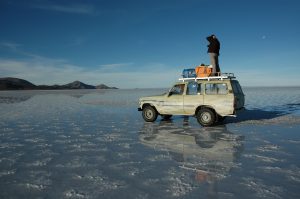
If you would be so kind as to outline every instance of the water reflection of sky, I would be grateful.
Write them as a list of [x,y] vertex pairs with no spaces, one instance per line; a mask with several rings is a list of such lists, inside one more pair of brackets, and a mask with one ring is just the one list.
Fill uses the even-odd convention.
[[[224,124],[209,128],[202,128],[193,117],[184,117],[176,116],[167,122],[159,119],[154,123],[145,123],[137,109],[137,101],[138,97],[161,93],[165,90],[138,90],[116,90],[98,91],[92,90],[64,91],[42,91],[0,92],[0,154],[0,198],[299,198],[300,170],[298,154],[300,141],[299,133],[300,123],[298,118],[293,123],[283,109],[273,110],[264,107],[276,107],[276,97],[273,102],[264,94],[268,100],[260,98],[260,93],[268,93],[262,90],[256,94],[251,90],[245,90],[248,109],[241,117],[226,119]],[[298,111],[299,100],[296,92],[290,94],[284,104],[281,100],[277,107],[289,106],[289,110]],[[280,90],[272,93],[280,94]]]
[[279,111],[285,113],[294,113],[298,115],[299,115],[300,105],[300,87],[285,87],[279,88],[275,87],[267,88],[269,87],[263,88],[259,88],[253,87],[255,88],[245,88],[244,91],[246,95],[246,108],[251,110],[256,109],[258,109],[268,111]]
[[240,154],[242,150],[242,142],[243,136],[235,135],[228,131],[225,125],[222,125],[210,128],[198,128],[184,127],[188,124],[187,117],[183,119],[185,125],[182,127],[175,126],[172,121],[162,121],[158,124],[149,123],[145,123],[140,133],[140,137],[141,143],[156,150],[165,151],[171,158],[177,162],[180,168],[195,172],[195,177],[199,182],[206,181],[210,181],[210,182],[222,179],[229,175],[230,169],[235,166],[235,160]]

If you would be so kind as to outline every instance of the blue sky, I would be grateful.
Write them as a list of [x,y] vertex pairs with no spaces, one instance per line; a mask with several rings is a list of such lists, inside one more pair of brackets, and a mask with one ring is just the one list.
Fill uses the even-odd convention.
[[97,0],[0,0],[0,77],[16,77],[25,79],[35,84],[64,84],[76,80],[95,85],[103,83],[121,88],[149,88],[168,87],[177,80],[184,68],[192,68],[202,63],[209,64],[206,36],[215,33],[221,42],[221,47],[219,60],[222,72],[234,72],[243,86],[300,86],[300,63],[297,59],[300,55],[300,1],[296,0]]

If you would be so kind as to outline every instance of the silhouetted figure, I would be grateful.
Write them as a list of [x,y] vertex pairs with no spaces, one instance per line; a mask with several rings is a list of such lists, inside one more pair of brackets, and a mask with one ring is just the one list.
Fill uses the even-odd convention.
[[210,61],[212,66],[212,74],[214,75],[218,75],[220,74],[220,70],[218,58],[219,54],[220,47],[220,43],[215,35],[211,35],[206,38],[209,42],[208,49],[208,51],[207,51],[210,57]]

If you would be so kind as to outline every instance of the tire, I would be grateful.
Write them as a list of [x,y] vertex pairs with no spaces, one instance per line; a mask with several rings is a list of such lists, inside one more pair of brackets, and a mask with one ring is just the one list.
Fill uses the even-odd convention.
[[142,113],[143,119],[147,122],[154,122],[157,118],[158,114],[156,110],[151,106],[147,106],[143,108]]
[[173,116],[171,115],[162,115],[160,116],[164,119],[162,120],[168,120]]
[[216,121],[216,116],[214,112],[210,109],[206,108],[202,108],[204,109],[200,109],[197,113],[197,121],[203,126],[209,126],[213,125]]

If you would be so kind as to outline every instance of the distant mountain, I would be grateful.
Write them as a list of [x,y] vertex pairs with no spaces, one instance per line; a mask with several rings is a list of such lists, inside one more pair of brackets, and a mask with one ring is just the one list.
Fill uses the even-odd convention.
[[104,84],[101,84],[97,86],[89,85],[86,84],[79,81],[75,81],[71,83],[63,85],[50,85],[52,86],[46,85],[35,85],[28,81],[22,79],[16,78],[9,77],[5,78],[0,78],[0,90],[52,90],[71,89],[118,89],[115,87],[109,87]]
[[75,81],[73,82],[68,84],[62,85],[51,85],[53,86],[45,85],[41,85],[37,86],[39,90],[40,89],[45,90],[50,90],[67,89],[96,89],[96,87],[92,85],[88,85],[79,81]]
[[119,88],[113,87],[108,87],[108,86],[104,84],[99,84],[101,85],[97,85],[96,88],[97,89],[117,89]]
[[96,87],[94,86],[85,84],[79,81],[74,81],[74,82],[64,85],[61,87],[66,87],[68,89],[95,89]]
[[9,77],[5,78],[0,78],[0,90],[26,90],[37,89],[37,86],[33,84],[28,81],[21,79]]

